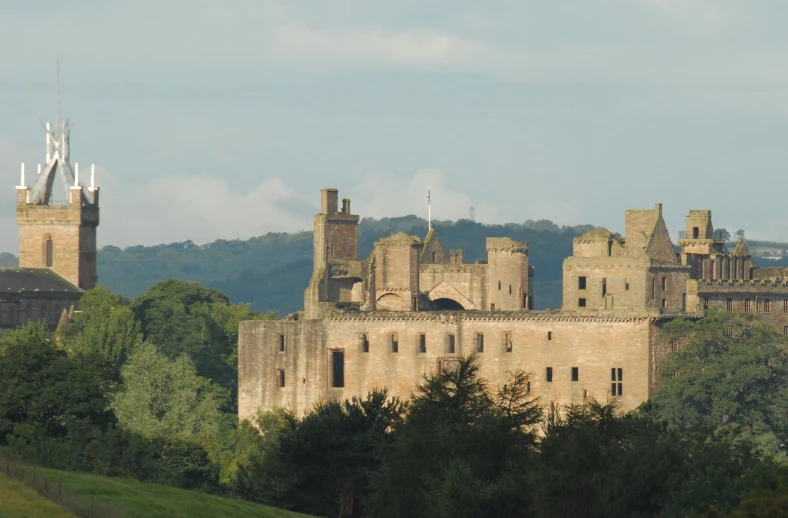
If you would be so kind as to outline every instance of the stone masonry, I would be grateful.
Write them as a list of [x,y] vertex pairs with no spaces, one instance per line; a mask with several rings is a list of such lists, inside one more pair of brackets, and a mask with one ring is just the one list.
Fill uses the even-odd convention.
[[262,410],[286,407],[301,415],[322,399],[362,397],[375,388],[387,388],[392,395],[407,398],[426,374],[437,372],[462,355],[478,353],[482,376],[493,386],[504,384],[517,367],[531,373],[530,392],[544,404],[563,405],[593,397],[598,400],[617,399],[622,410],[631,410],[647,399],[658,383],[660,366],[674,346],[661,337],[662,326],[674,318],[698,318],[710,304],[728,304],[731,310],[759,312],[781,331],[788,326],[788,268],[755,268],[743,242],[730,254],[714,236],[710,211],[691,211],[677,254],[665,225],[660,204],[649,210],[626,210],[624,237],[599,227],[573,240],[573,255],[564,261],[563,305],[561,311],[533,311],[533,269],[528,262],[528,244],[505,238],[487,238],[487,260],[466,264],[462,250],[446,250],[433,228],[423,240],[399,233],[378,241],[368,259],[357,258],[357,216],[351,214],[349,199],[339,209],[336,189],[323,189],[321,213],[315,217],[315,270],[305,294],[305,309],[278,321],[244,321],[239,330],[239,418],[250,419]]

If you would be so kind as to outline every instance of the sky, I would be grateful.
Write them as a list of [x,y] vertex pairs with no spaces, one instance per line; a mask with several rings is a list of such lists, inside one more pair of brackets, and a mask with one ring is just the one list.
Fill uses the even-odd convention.
[[21,161],[32,171],[44,158],[45,134],[39,121],[55,119],[55,62],[61,60],[63,114],[72,122],[72,163],[95,164],[101,193],[100,245],[151,245],[189,240],[243,239],[273,231],[310,230],[322,187],[338,188],[362,217],[391,217],[414,214],[426,217],[426,192],[431,187],[433,219],[459,219],[475,206],[477,222],[496,223],[549,219],[561,225],[592,224],[623,232],[624,210],[661,204],[674,241],[689,209],[712,209],[716,228],[745,229],[747,237],[788,241],[785,201],[788,185],[788,31],[788,2],[777,0],[573,0],[560,1],[378,0],[0,0],[0,179],[0,251],[18,251],[14,205]]

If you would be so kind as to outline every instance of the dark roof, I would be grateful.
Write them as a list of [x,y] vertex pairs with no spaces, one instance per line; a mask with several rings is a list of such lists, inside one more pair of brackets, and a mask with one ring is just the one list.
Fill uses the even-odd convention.
[[71,294],[80,294],[84,291],[74,285],[49,268],[0,268],[0,297],[4,293],[33,292]]

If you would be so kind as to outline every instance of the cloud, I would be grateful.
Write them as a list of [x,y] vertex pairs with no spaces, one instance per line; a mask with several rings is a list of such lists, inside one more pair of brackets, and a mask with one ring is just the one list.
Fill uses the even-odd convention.
[[463,37],[458,35],[430,30],[396,32],[378,28],[346,30],[342,31],[312,28],[298,25],[285,25],[276,29],[274,38],[276,49],[289,55],[313,58],[331,58],[338,61],[367,64],[430,65],[469,63],[479,63],[492,51],[484,42]]

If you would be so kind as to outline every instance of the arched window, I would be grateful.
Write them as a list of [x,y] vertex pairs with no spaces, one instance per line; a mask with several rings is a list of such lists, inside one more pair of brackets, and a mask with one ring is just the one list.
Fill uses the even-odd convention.
[[52,239],[48,235],[46,243],[46,267],[53,267],[53,243]]

